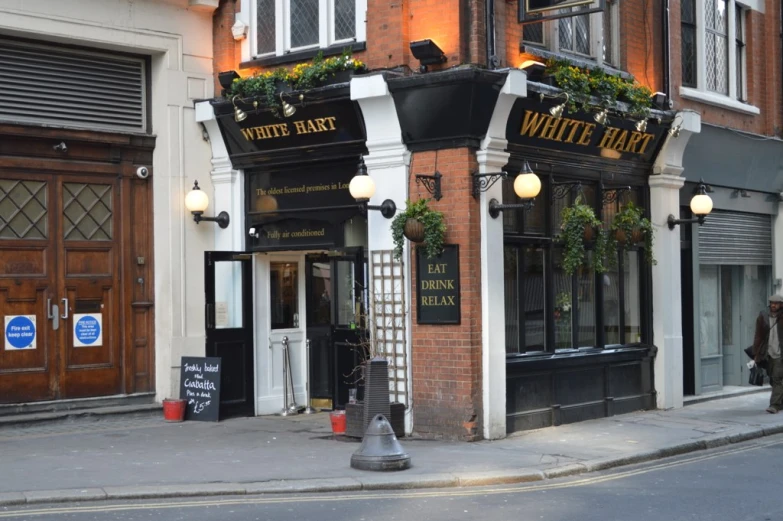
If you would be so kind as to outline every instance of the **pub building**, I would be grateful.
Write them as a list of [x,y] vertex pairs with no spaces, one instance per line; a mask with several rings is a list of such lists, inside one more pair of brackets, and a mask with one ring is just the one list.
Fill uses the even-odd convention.
[[[221,407],[246,414],[277,414],[285,406],[283,361],[287,350],[296,403],[327,409],[344,407],[363,353],[357,347],[366,333],[390,362],[390,400],[406,404],[406,433],[468,440],[501,438],[512,432],[655,407],[651,266],[637,245],[623,249],[607,273],[597,273],[587,264],[570,276],[562,270],[562,245],[558,240],[561,209],[580,200],[590,205],[606,227],[623,203],[632,202],[648,212],[651,198],[649,184],[657,156],[668,139],[673,113],[656,113],[642,132],[619,111],[601,124],[592,112],[566,112],[555,118],[559,90],[530,80],[521,69],[461,68],[408,76],[387,71],[353,76],[349,82],[313,89],[292,104],[294,114],[278,117],[259,104],[222,98],[196,103],[197,118],[208,131],[213,153],[214,210],[231,214],[231,225],[215,229],[216,251],[206,253],[207,356],[221,356],[225,375]],[[443,255],[431,260],[407,241],[401,261],[394,258],[389,209],[427,197],[431,208],[443,212],[447,228]],[[514,190],[515,177],[532,169],[542,186],[534,200],[520,200]],[[349,190],[353,178],[366,172],[375,187],[368,204],[356,201]],[[309,379],[310,404],[305,403]]]

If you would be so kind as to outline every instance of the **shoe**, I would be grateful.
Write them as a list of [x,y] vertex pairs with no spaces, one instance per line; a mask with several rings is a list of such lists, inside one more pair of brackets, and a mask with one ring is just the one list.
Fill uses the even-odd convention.
[[770,413],[771,414],[776,414],[780,411],[778,409],[772,406],[771,406],[767,408],[766,407],[766,412]]

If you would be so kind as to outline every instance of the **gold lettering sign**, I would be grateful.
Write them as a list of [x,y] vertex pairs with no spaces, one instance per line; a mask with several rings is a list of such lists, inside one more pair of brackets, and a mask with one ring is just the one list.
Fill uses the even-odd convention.
[[[568,118],[556,118],[548,114],[526,110],[520,129],[520,135],[535,138],[583,146],[589,146],[593,138],[593,134],[597,127],[595,123],[590,123]],[[627,130],[608,126],[603,128],[603,132],[596,146],[600,148],[639,155],[644,155],[655,135],[649,133]]]
[[240,129],[243,135],[247,141],[251,141],[271,139],[307,134],[325,132],[332,132],[337,130],[336,121],[337,117],[324,117],[305,120],[299,120],[288,123],[280,123],[261,126],[251,127]]

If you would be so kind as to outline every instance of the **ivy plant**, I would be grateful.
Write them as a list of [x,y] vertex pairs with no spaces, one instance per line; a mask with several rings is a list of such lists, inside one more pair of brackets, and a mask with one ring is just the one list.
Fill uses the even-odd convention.
[[446,228],[443,214],[430,208],[428,203],[429,199],[422,198],[414,202],[406,201],[406,209],[395,216],[391,224],[392,236],[394,244],[394,256],[398,261],[402,258],[404,239],[404,227],[407,219],[414,219],[420,222],[424,228],[424,241],[420,247],[424,247],[427,258],[436,257],[442,253]]
[[[654,230],[652,224],[649,219],[644,216],[644,210],[638,207],[632,202],[628,202],[614,217],[610,226],[610,232],[608,246],[608,251],[616,251],[626,246],[635,232],[641,232],[644,238],[644,245],[646,260],[652,265],[657,263],[653,255]],[[616,237],[616,231],[622,231],[626,239],[626,243],[619,243]],[[616,256],[610,256],[612,266],[616,263]]]
[[607,271],[604,260],[606,255],[607,238],[601,222],[597,217],[592,207],[582,202],[582,196],[578,195],[572,206],[564,207],[561,213],[561,232],[558,237],[564,246],[562,266],[567,275],[571,275],[580,267],[586,264],[585,228],[591,228],[595,231],[596,237],[593,247],[593,267],[595,271],[601,273]]

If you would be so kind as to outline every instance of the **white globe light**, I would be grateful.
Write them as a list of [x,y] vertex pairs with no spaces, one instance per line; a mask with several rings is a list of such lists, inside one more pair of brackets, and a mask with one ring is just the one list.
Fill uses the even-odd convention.
[[356,175],[351,179],[349,186],[349,191],[352,197],[357,200],[369,200],[375,194],[375,184],[372,178],[368,175]]
[[514,191],[519,198],[524,199],[531,199],[536,197],[541,192],[541,181],[535,173],[524,173],[517,176],[514,182]]
[[691,210],[694,215],[705,215],[709,214],[712,210],[713,206],[713,201],[708,195],[704,194],[697,194],[691,199],[690,206]]
[[203,213],[207,208],[209,203],[208,195],[198,187],[197,182],[193,188],[186,196],[185,201],[185,205],[188,211],[192,212],[199,212]]

